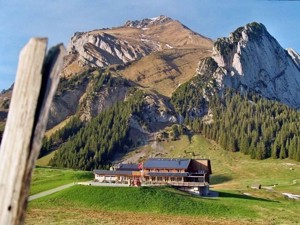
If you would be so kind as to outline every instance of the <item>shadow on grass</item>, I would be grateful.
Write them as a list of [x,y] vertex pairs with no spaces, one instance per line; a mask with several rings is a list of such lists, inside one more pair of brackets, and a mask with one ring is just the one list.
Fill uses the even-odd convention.
[[216,175],[211,177],[211,181],[210,183],[211,185],[224,183],[228,181],[232,180],[232,178],[228,176],[222,175]]
[[254,197],[242,194],[233,193],[220,191],[215,191],[219,193],[217,198],[209,198],[213,196],[202,196],[194,195],[190,193],[182,191],[176,188],[173,188],[169,186],[161,186],[159,187],[141,187],[141,191],[142,190],[146,192],[151,192],[155,195],[157,191],[161,191],[166,193],[173,194],[187,198],[192,199],[200,199],[198,198],[204,199],[207,201],[219,201],[221,197],[222,198],[226,198],[239,199],[255,201],[268,202],[278,203],[280,201],[271,200],[262,198]]
[[277,201],[267,199],[254,197],[246,195],[233,193],[223,192],[219,192],[219,197],[224,198],[232,198],[248,200],[262,201],[267,202],[279,202]]

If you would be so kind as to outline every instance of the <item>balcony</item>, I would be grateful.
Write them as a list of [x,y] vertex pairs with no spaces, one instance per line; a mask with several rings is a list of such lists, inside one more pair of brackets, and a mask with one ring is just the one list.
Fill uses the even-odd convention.
[[206,182],[168,182],[168,184],[172,186],[183,187],[195,187],[206,186],[210,185]]

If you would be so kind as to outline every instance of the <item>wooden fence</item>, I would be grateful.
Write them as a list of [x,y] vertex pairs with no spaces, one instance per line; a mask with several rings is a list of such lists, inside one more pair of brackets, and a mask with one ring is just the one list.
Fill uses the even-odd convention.
[[32,38],[20,52],[18,68],[5,129],[1,145],[0,156],[0,225],[15,225],[24,224],[26,210],[31,179],[33,169],[40,150],[47,123],[50,106],[58,84],[60,71],[63,65],[63,58],[65,51],[63,45],[59,45],[49,50],[46,57],[47,45],[47,38]]

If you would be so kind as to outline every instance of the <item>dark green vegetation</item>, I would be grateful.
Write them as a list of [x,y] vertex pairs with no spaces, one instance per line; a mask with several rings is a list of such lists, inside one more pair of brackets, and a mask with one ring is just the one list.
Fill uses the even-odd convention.
[[[113,151],[121,144],[125,143],[124,141],[120,140],[126,136],[127,128],[126,124],[128,119],[128,115],[126,107],[127,103],[115,103],[113,108],[106,111],[103,115],[99,115],[98,118],[91,121],[81,121],[80,117],[82,112],[79,109],[92,107],[84,104],[91,104],[98,101],[97,97],[110,88],[123,87],[130,88],[130,84],[127,80],[117,76],[113,76],[110,71],[105,69],[93,70],[90,69],[83,73],[74,76],[70,79],[63,78],[60,83],[55,97],[58,97],[64,93],[80,87],[86,89],[85,100],[81,102],[77,112],[63,126],[44,139],[40,155],[42,157],[51,153],[53,155],[55,150],[62,149],[66,149],[71,146],[73,147],[76,145],[78,149],[76,153],[70,153],[76,155],[77,159],[74,161],[75,156],[71,157],[70,162],[62,163],[64,157],[70,158],[66,156],[67,152],[63,153],[60,150],[51,162],[51,165],[62,167],[68,167],[84,169],[89,169],[93,168],[91,157],[95,157],[94,161],[96,165],[100,164],[104,166],[108,161],[107,157],[111,156]],[[98,128],[103,130],[98,134],[96,136],[107,135],[100,138],[102,144],[100,144],[101,150],[96,149],[95,140],[91,141],[91,138],[96,138],[94,133],[87,142],[87,139],[80,143],[77,133],[81,130],[80,135],[91,135],[91,129],[98,132]],[[114,136],[108,144],[101,140],[110,136]],[[112,125],[119,119],[121,124],[118,125]],[[135,105],[134,101],[128,100],[128,104]],[[128,95],[133,95],[135,89],[131,89],[132,93],[128,92]],[[104,122],[101,126],[96,129],[94,128],[103,122]],[[132,98],[138,97],[139,94],[135,94]],[[125,115],[122,114],[122,110],[125,110]],[[90,131],[83,131],[82,128],[83,128]],[[97,123],[92,126],[91,123]],[[68,143],[73,140],[72,144]],[[102,156],[102,160],[98,159]],[[107,116],[111,118],[104,118]],[[119,125],[122,127],[119,129]],[[80,152],[80,155],[76,154]]]
[[94,175],[90,172],[84,171],[79,171],[67,169],[56,169],[50,168],[36,167],[34,170],[33,176],[31,184],[30,195],[31,195],[51,189],[55,188],[59,186],[75,182],[81,181],[85,181],[93,179]]
[[2,107],[5,109],[9,109],[10,101],[10,99],[5,99],[2,104]]
[[[204,115],[208,112],[202,109],[209,107],[208,101],[205,98],[203,93],[205,92],[206,97],[212,97],[215,93],[217,85],[215,80],[214,80],[209,76],[204,75],[202,76],[198,75],[189,81],[185,83],[178,87],[174,93],[172,94],[171,101],[176,111],[185,118],[185,123],[188,124],[189,119]],[[203,64],[208,65],[206,70],[211,70],[215,69],[217,65],[212,58],[206,58]],[[197,115],[192,109],[196,109],[201,111],[201,115]]]
[[48,138],[44,137],[42,146],[39,157],[41,157],[50,153],[54,150],[58,148],[65,142],[70,138],[74,136],[84,125],[82,121],[77,117],[74,117],[70,119],[70,120],[65,126],[57,131],[52,135]]
[[300,131],[298,128],[300,124],[300,113],[282,104],[264,99],[254,94],[249,94],[244,96],[229,91],[222,101],[219,97],[213,104],[215,122],[210,126],[204,126],[204,133],[207,137],[218,141],[224,149],[234,151],[240,151],[251,156],[251,158],[262,159],[270,157],[283,159],[288,157],[295,160],[300,161]]
[[[300,125],[300,113],[280,103],[262,98],[258,95],[251,93],[242,95],[232,90],[227,90],[221,95],[205,95],[209,97],[209,102],[203,98],[201,93],[196,93],[195,82],[193,81],[184,85],[174,93],[172,100],[178,112],[182,114],[185,118],[186,123],[196,132],[204,134],[208,138],[217,141],[224,149],[232,151],[240,151],[251,156],[251,158],[260,159],[264,159],[269,157],[278,158],[288,158],[300,161],[300,131],[298,128]],[[198,108],[206,108],[208,104],[213,113],[213,123],[203,123],[202,119],[188,112],[190,112],[194,105]],[[197,90],[201,90],[201,85]]]
[[131,115],[138,114],[142,108],[144,93],[138,90],[132,89],[132,92],[125,102],[118,102],[109,109],[105,110],[87,124],[73,137],[59,149],[50,162],[50,165],[58,167],[65,167],[89,170],[107,165],[114,154],[118,151],[122,151],[126,145],[130,146],[130,140],[127,140],[129,128],[128,124]]
[[90,74],[92,71],[90,68],[83,73],[73,76],[69,79],[63,78],[63,76],[60,80],[56,93],[55,97],[59,97],[62,93],[66,91],[71,90],[78,88],[78,87],[86,84],[90,78]]

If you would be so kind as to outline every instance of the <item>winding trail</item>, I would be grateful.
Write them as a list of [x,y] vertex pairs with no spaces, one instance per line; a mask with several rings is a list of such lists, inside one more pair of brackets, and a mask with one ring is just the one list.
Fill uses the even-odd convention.
[[51,189],[47,191],[41,192],[37,194],[29,196],[28,201],[30,201],[46,196],[60,191],[70,187],[74,185],[72,182],[71,184],[69,184],[57,187],[58,188]]

